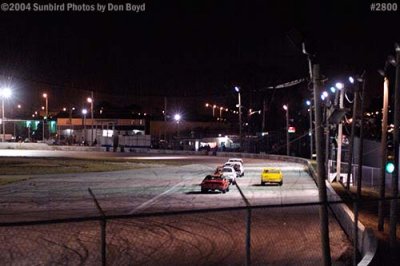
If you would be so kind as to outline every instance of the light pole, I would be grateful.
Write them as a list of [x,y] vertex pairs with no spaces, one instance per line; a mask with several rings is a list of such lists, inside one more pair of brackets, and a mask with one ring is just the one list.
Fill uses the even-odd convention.
[[381,176],[379,194],[380,199],[378,203],[378,230],[383,232],[384,228],[384,202],[386,181],[385,167],[387,156],[387,136],[388,116],[388,112],[389,90],[389,81],[387,77],[385,72],[384,74],[384,85],[382,118],[381,149]]
[[11,89],[6,87],[7,88],[4,88],[0,89],[0,94],[2,101],[2,136],[2,142],[5,142],[5,114],[4,101],[5,99],[10,97],[12,93]]
[[[47,93],[43,93],[43,98],[45,98],[45,114],[43,119],[42,134],[42,138],[43,142],[45,138],[45,132],[44,134],[45,128],[45,124],[44,126],[46,119],[47,121],[48,113],[48,95]],[[49,134],[50,136],[50,131]]]
[[288,157],[290,155],[290,151],[289,132],[288,130],[289,126],[289,108],[288,104],[284,105],[283,106],[284,111],[285,109],[286,115],[286,145],[287,143],[286,148],[286,153]]
[[179,124],[181,120],[181,118],[182,118],[180,114],[175,114],[174,117],[175,122],[176,120],[177,126],[177,138],[181,137],[180,136],[179,128]]
[[86,119],[87,109],[82,109],[83,118],[84,132],[84,145],[86,142]]
[[88,103],[90,103],[91,120],[91,144],[93,144],[94,140],[94,123],[93,119],[94,121],[93,105],[93,94],[92,92],[92,97],[88,97],[87,100]]
[[213,105],[212,109],[213,115],[214,118],[215,116],[215,108],[217,108],[217,106],[215,105]]
[[238,98],[239,118],[239,131],[240,145],[240,149],[242,149],[242,114],[241,97],[240,88],[236,86],[235,89],[235,90],[238,94]]
[[310,126],[309,130],[310,142],[310,159],[314,158],[313,157],[313,131],[312,114],[312,110],[311,101],[309,100],[306,101],[307,106],[309,106],[309,110],[308,108],[309,114]]
[[[337,172],[336,177],[338,182],[340,179],[341,170],[342,144],[343,126],[341,122],[340,122],[338,126],[338,130],[337,149],[337,164],[336,168]],[[340,92],[339,107],[341,110],[344,106],[344,84],[339,82],[335,84],[336,88],[341,91]]]

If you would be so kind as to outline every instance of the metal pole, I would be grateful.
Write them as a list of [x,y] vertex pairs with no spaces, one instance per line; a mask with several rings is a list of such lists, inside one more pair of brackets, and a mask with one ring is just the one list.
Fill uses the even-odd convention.
[[252,265],[251,264],[251,209],[252,208],[248,207],[246,219],[246,266]]
[[350,178],[352,170],[353,152],[354,142],[355,128],[357,117],[356,119],[357,113],[358,95],[358,91],[355,86],[354,96],[353,103],[352,125],[351,128],[351,135],[349,149],[348,167],[347,172],[347,180],[346,187],[349,191],[350,187]]
[[286,145],[287,143],[286,148],[287,148],[286,151],[286,155],[289,156],[290,156],[290,146],[289,131],[288,132],[289,124],[289,106],[287,103],[286,116]]
[[92,130],[91,135],[91,142],[92,146],[94,142],[94,120],[93,105],[94,100],[93,97],[93,91],[91,91],[91,132]]
[[310,137],[310,158],[312,161],[313,157],[313,131],[312,110],[312,104],[311,102],[309,111],[310,125],[309,133]]
[[48,138],[50,138],[50,127],[49,129],[47,121],[48,119],[48,94],[45,99],[46,103],[46,119],[45,119],[48,129]]
[[[338,144],[337,151],[337,168],[336,166],[337,172],[336,177],[336,181],[340,181],[341,167],[342,148],[343,124],[340,122],[338,126],[338,133],[337,146]],[[344,92],[345,88],[342,88],[340,92],[339,108],[343,108],[344,106]]]
[[363,133],[364,115],[365,99],[364,101],[365,85],[365,78],[363,78],[362,83],[362,90],[360,100],[361,100],[360,113],[361,114],[360,119],[360,140],[358,158],[358,163],[357,184],[357,198],[361,200],[362,195],[361,192],[362,178],[362,174],[363,168],[362,170],[363,162],[363,138],[364,140]]
[[266,108],[266,100],[264,96],[263,101],[263,109],[262,124],[262,131],[263,133],[266,129],[266,124],[265,126],[266,118],[266,114],[265,116]]
[[354,233],[354,245],[353,264],[355,265],[357,264],[357,260],[358,252],[357,254],[358,242],[358,205],[362,195],[361,194],[362,171],[363,159],[363,124],[364,102],[365,82],[365,78],[363,78],[362,83],[362,91],[360,97],[361,102],[360,111],[361,114],[360,119],[360,140],[358,158],[358,162],[357,185],[357,190],[356,197],[354,205],[354,226],[355,224]]
[[84,126],[84,145],[86,141],[86,114],[84,114],[84,118],[83,122]]
[[2,136],[3,134],[2,138],[2,142],[5,142],[5,115],[4,111],[5,113],[4,102],[4,96],[2,99]]
[[239,130],[240,146],[241,151],[243,147],[242,146],[242,112],[241,99],[241,95],[239,90],[238,94],[238,98],[239,112]]
[[168,139],[166,137],[167,132],[166,129],[167,122],[166,124],[167,118],[167,97],[164,97],[164,127],[163,125],[164,131],[164,140]]
[[389,81],[387,77],[384,77],[384,84],[383,107],[382,131],[381,140],[381,178],[379,195],[378,212],[378,230],[383,232],[384,228],[384,212],[383,207],[384,209],[385,187],[385,178],[386,180],[385,172],[385,168],[387,153],[387,134],[388,112],[388,108],[389,86]]
[[394,157],[394,163],[395,167],[392,176],[392,194],[393,200],[391,200],[390,209],[390,230],[389,234],[390,246],[391,250],[394,250],[396,243],[397,217],[397,199],[398,195],[399,163],[399,143],[400,109],[399,100],[400,78],[400,64],[399,66],[400,58],[400,47],[396,44],[396,68],[395,91],[395,95],[394,118],[394,130],[393,135]]
[[321,111],[320,98],[317,96],[321,94],[322,82],[320,78],[319,65],[313,65],[313,86],[314,94],[315,116],[315,136],[316,142],[317,164],[317,177],[319,196],[319,201],[322,203],[319,208],[320,222],[321,239],[323,259],[323,265],[327,266],[331,264],[331,260],[329,240],[329,224],[328,215],[327,196],[325,178],[325,169],[323,164],[322,149],[322,122]]
[[101,252],[102,262],[102,266],[105,266],[106,264],[106,218],[105,214],[100,205],[98,202],[98,201],[94,194],[90,188],[88,188],[88,191],[89,193],[92,197],[96,207],[102,217],[102,218],[100,221],[100,225],[101,229],[100,233],[101,237]]
[[329,118],[330,111],[326,105],[325,110],[325,148],[325,170],[327,175],[329,176],[329,169],[328,165],[329,159],[329,153],[330,135],[330,126],[328,116]]

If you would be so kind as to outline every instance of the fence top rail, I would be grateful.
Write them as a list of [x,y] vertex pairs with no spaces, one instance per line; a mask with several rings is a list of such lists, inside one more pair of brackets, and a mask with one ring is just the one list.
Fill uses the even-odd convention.
[[[316,206],[321,205],[325,203],[317,201],[318,202],[293,203],[279,204],[259,205],[247,206],[235,207],[217,208],[209,209],[187,210],[176,211],[166,212],[136,213],[132,214],[110,215],[102,216],[78,217],[74,218],[54,219],[46,220],[28,221],[6,222],[0,222],[0,227],[26,226],[52,224],[71,223],[112,220],[123,219],[139,218],[160,217],[164,216],[185,215],[207,213],[211,212],[234,211],[241,211],[251,209],[281,208],[300,207],[305,207]],[[347,201],[339,200],[328,200],[326,204],[341,204],[348,202],[362,201],[365,202],[373,202],[380,201],[380,199],[365,199],[359,200],[355,199],[351,199]],[[392,200],[396,198],[390,197],[386,197],[382,200]],[[399,197],[395,199],[400,199]]]

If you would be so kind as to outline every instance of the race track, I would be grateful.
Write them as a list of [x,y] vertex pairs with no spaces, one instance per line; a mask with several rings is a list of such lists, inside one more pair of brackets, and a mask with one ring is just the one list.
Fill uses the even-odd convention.
[[[164,165],[152,164],[140,169],[119,172],[51,175],[36,177],[29,180],[0,187],[1,222],[95,216],[99,214],[87,189],[91,188],[106,215],[114,215],[237,207],[246,206],[245,199],[253,206],[276,204],[314,202],[318,201],[317,187],[302,165],[255,159],[245,159],[245,176],[238,179],[237,183],[244,195],[245,200],[235,185],[226,193],[200,193],[200,183],[206,174],[212,173],[216,166],[224,163],[226,158],[199,156],[186,157],[173,157],[180,165]],[[107,248],[109,265],[242,265],[245,261],[245,228],[247,211],[230,211],[142,218],[119,219],[107,222]],[[318,206],[303,207],[253,209],[251,216],[251,256],[253,264],[285,265],[321,265]],[[31,254],[36,254],[32,259],[48,261],[52,264],[63,264],[67,257],[70,264],[82,263],[86,265],[97,265],[100,259],[99,248],[99,227],[97,222],[85,222],[54,225],[1,228],[3,239],[1,261],[8,262],[15,260],[21,264],[27,259],[17,247],[28,246]],[[332,256],[335,261],[344,261],[351,255],[351,245],[336,221],[331,216],[330,227]],[[280,167],[284,174],[284,185],[260,186],[260,170],[266,166]],[[138,158],[130,155],[132,163]],[[141,158],[151,159],[155,158],[146,156]]]

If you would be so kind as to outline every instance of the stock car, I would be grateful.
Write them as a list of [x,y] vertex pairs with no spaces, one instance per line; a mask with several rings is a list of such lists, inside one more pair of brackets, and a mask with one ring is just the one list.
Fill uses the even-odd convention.
[[224,167],[227,166],[233,167],[236,173],[237,173],[237,177],[245,176],[244,175],[244,169],[243,165],[239,162],[226,162],[224,165]]
[[234,185],[236,184],[236,180],[237,174],[235,170],[232,166],[225,166],[225,164],[222,168],[222,177],[225,177],[229,182],[229,183]]
[[277,168],[265,168],[262,170],[261,177],[261,185],[265,185],[267,183],[276,183],[280,185],[280,187],[283,183],[283,175],[281,170]]
[[227,162],[232,163],[238,162],[242,164],[243,166],[243,160],[240,158],[229,158]]
[[208,190],[214,191],[218,190],[222,192],[223,193],[227,193],[225,192],[229,191],[229,181],[224,177],[216,175],[207,175],[204,179],[201,184],[201,192],[204,193],[210,191]]

